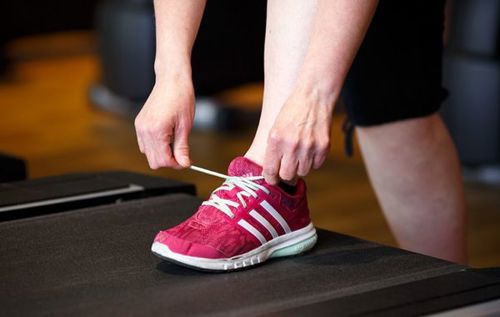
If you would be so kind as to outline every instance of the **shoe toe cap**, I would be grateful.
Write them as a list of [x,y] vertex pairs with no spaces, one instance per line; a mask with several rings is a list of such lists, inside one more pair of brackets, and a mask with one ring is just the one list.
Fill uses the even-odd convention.
[[223,253],[212,246],[194,242],[174,236],[167,231],[162,231],[157,234],[154,240],[155,243],[159,243],[164,245],[168,247],[170,251],[179,254],[187,256],[198,257],[203,258],[216,259],[227,258]]

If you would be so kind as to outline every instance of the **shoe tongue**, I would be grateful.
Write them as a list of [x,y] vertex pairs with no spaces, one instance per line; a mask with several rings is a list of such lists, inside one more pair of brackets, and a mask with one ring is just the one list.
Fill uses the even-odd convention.
[[260,176],[262,175],[262,167],[250,160],[244,157],[236,157],[230,164],[228,168],[228,176],[239,176],[243,177]]

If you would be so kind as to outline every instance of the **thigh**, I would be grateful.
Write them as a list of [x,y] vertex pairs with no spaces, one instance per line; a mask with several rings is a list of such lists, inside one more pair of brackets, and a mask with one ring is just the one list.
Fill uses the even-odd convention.
[[350,120],[357,126],[369,126],[428,115],[437,111],[446,95],[441,83],[442,53],[442,35],[444,27],[444,0],[401,1],[397,0],[381,0],[369,29],[354,61],[345,83],[342,95]]

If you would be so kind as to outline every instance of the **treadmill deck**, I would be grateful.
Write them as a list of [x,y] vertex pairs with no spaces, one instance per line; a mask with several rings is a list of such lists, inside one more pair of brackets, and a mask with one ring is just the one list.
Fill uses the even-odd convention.
[[249,270],[224,274],[198,272],[159,260],[149,251],[152,240],[159,230],[175,225],[192,214],[200,203],[199,199],[183,194],[171,195],[11,221],[0,224],[0,279],[2,283],[0,298],[1,310],[8,315],[106,315],[146,315],[166,312],[170,315],[224,313],[230,315],[250,315],[271,313],[317,302],[334,299],[465,270],[462,266],[319,229],[319,242],[313,250],[301,256],[272,260],[264,265]]

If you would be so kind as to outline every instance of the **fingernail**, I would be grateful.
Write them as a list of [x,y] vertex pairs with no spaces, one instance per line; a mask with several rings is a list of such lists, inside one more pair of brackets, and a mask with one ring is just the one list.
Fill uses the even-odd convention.
[[270,185],[276,185],[276,183],[275,179],[271,178],[266,178],[265,181]]

